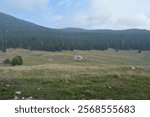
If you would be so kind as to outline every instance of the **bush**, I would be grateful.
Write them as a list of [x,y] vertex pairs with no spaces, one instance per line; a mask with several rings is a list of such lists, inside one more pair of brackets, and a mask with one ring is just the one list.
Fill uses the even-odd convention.
[[142,53],[142,50],[138,50],[138,53]]
[[4,60],[4,64],[11,64],[11,60],[8,58]]
[[22,57],[21,56],[17,56],[12,59],[11,63],[13,66],[18,65],[22,65],[23,63]]
[[2,48],[2,52],[5,53],[6,53],[6,48]]

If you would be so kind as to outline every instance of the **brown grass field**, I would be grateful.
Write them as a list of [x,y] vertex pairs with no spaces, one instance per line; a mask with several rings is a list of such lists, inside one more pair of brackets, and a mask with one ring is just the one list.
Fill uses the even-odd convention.
[[[144,51],[140,53],[136,50],[128,50],[130,51],[121,50],[117,52],[115,50],[111,49],[104,51],[98,51],[94,50],[88,51],[82,51],[78,50],[72,51],[52,52],[38,51],[33,51],[21,49],[8,49],[6,53],[0,52],[0,99],[29,99],[30,96],[33,99],[122,99],[120,100],[129,99],[150,99],[150,51]],[[24,64],[21,66],[14,66],[3,64],[3,61],[7,58],[12,58],[17,55],[22,56]],[[80,55],[84,58],[81,60],[74,60],[73,57],[75,55]],[[15,93],[18,91],[21,93],[19,94]]]

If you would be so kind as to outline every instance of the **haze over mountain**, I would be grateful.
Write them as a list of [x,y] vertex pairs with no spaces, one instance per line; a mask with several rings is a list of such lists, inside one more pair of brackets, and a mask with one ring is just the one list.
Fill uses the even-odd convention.
[[5,50],[5,49],[10,48],[22,48],[34,50],[58,51],[65,50],[72,50],[76,49],[83,50],[89,50],[93,49],[100,50],[105,50],[109,48],[113,48],[117,50],[121,49],[126,50],[130,49],[145,50],[150,50],[150,31],[148,30],[131,29],[125,30],[105,30],[107,29],[99,30],[89,30],[78,28],[72,28],[56,29],[48,28],[32,23],[22,20],[6,14],[2,13],[0,13],[0,50],[6,51]]

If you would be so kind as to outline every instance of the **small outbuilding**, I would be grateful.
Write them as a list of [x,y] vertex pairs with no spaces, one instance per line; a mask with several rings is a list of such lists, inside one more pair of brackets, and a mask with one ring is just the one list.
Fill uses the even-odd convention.
[[54,60],[50,58],[49,59],[48,57],[48,61],[51,62]]
[[84,58],[80,55],[74,55],[74,60],[82,60]]
[[131,66],[132,70],[135,70],[135,67],[133,66]]

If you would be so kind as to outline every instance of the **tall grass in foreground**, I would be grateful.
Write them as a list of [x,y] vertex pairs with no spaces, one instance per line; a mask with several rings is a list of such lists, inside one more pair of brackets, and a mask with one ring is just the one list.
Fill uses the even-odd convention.
[[[16,95],[20,99],[25,99],[29,97],[33,97],[33,99],[150,99],[150,69],[144,68],[135,68],[134,70],[130,67],[107,66],[103,67],[97,66],[79,66],[63,65],[65,66],[57,65],[48,66],[30,67],[20,67],[15,69],[8,68],[10,69],[4,69],[0,70],[1,75],[0,76],[0,99],[14,99]],[[17,90],[21,92],[20,94],[16,94]]]

